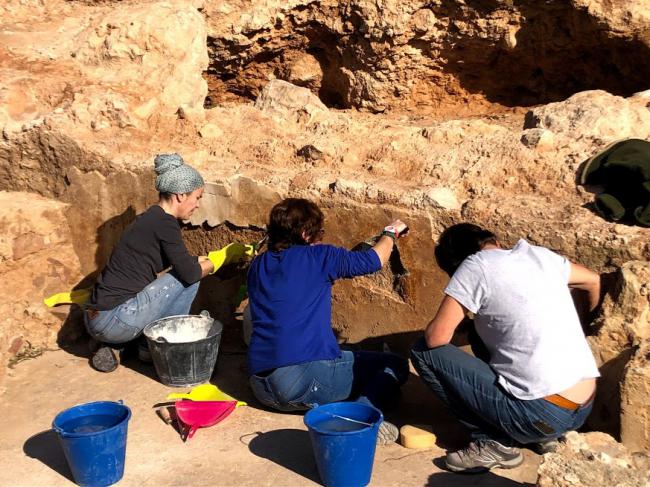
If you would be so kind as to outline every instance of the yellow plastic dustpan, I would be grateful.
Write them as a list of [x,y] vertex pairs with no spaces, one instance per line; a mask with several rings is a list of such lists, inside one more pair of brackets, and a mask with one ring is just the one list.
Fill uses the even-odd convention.
[[[188,399],[194,401],[235,401],[237,400],[220,390],[218,387],[212,384],[203,384],[193,388],[189,393],[172,393],[167,396],[167,400],[176,399]],[[241,401],[237,401],[236,407],[248,405],[246,403]]]

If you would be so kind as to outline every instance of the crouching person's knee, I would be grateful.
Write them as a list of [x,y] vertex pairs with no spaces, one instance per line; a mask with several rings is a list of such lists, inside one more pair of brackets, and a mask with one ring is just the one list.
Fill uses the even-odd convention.
[[420,356],[424,352],[426,352],[430,350],[426,343],[424,336],[422,336],[416,340],[411,347],[410,355],[412,360],[416,356]]
[[423,365],[425,361],[424,358],[424,353],[429,350],[427,346],[426,342],[423,336],[418,338],[411,347],[410,354],[410,359],[414,366],[416,370],[420,373]]
[[410,356],[411,361],[418,372],[421,376],[423,370],[436,370],[438,364],[445,361],[448,353],[453,351],[449,348],[455,348],[454,346],[449,344],[433,348],[429,348],[424,337],[420,337],[411,347]]

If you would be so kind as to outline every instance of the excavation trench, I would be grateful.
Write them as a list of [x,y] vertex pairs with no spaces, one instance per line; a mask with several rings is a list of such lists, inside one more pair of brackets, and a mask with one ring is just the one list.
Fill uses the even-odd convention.
[[[542,4],[533,1],[493,2],[438,2],[411,11],[408,26],[373,25],[356,9],[312,3],[287,11],[277,21],[239,37],[225,37],[213,33],[208,36],[209,68],[205,74],[209,87],[206,109],[226,101],[246,102],[255,98],[271,78],[280,78],[313,91],[329,107],[381,112],[406,110],[451,120],[466,115],[485,115],[560,100],[582,90],[600,88],[623,96],[647,88],[650,63],[635,63],[635,59],[650,59],[649,47],[636,38],[606,30],[584,10],[569,8],[564,1],[555,0]],[[218,190],[205,196],[206,207],[219,210],[219,217],[208,216],[182,230],[190,251],[201,256],[234,240],[249,243],[260,240],[270,207],[285,193],[311,197],[322,207],[326,217],[325,242],[351,248],[372,238],[391,218],[402,218],[414,230],[399,246],[389,265],[376,275],[338,282],[334,289],[333,324],[341,342],[378,350],[385,346],[404,354],[436,311],[447,278],[432,260],[434,243],[443,228],[464,218],[495,227],[505,244],[513,244],[523,235],[540,244],[555,239],[584,263],[605,271],[650,252],[636,244],[627,247],[613,238],[605,249],[601,240],[580,238],[577,232],[564,231],[564,220],[546,220],[546,213],[534,214],[525,221],[511,221],[508,214],[481,208],[481,194],[458,209],[389,203],[378,189],[372,197],[353,193],[355,180],[348,184],[352,193],[338,192],[336,183],[329,181],[329,193],[307,185],[262,188],[248,181],[236,191]],[[27,131],[1,146],[0,189],[33,193],[69,204],[62,216],[70,230],[70,241],[84,277],[79,286],[91,284],[126,226],[156,198],[150,166],[133,171],[81,148],[75,141],[42,127]],[[230,266],[202,282],[194,311],[206,309],[239,337],[239,297],[245,281],[245,267]],[[633,349],[628,343],[606,360],[604,386],[599,395],[596,428],[616,433],[620,432],[620,383]],[[59,343],[86,339],[78,312],[69,314],[59,334]],[[412,134],[436,144],[446,144],[446,132],[416,127]],[[339,168],[321,153],[306,171],[329,171],[334,179]],[[378,150],[375,161],[360,161],[372,170],[383,162],[383,152]],[[295,170],[298,165],[272,179],[279,185]],[[494,19],[494,30],[484,29],[479,19]],[[388,167],[385,173],[403,177],[400,167]]]
[[[439,230],[454,221],[447,212],[385,206],[378,203],[352,201],[344,196],[334,194],[315,199],[325,213],[325,242],[349,248],[367,245],[390,218],[402,218],[414,231],[399,244],[399,250],[383,270],[375,275],[337,282],[334,289],[332,315],[335,332],[342,343],[374,350],[390,349],[405,355],[437,309],[447,278],[433,261],[433,248]],[[68,203],[67,222],[71,229],[71,240],[86,278],[77,283],[79,287],[91,284],[97,272],[103,266],[125,227],[156,198],[151,177],[122,170],[99,172],[99,163],[89,154],[79,152],[72,164],[37,153],[44,148],[31,137],[21,139],[22,148],[11,153],[43,161],[45,170],[36,178],[33,167],[10,175],[25,181],[25,188]],[[219,205],[233,209],[231,214],[218,223],[204,221],[182,228],[190,252],[201,255],[235,241],[250,243],[259,241],[264,234],[263,228],[270,208],[280,197],[273,189],[241,182],[241,189],[226,197],[207,190],[202,210],[208,212]],[[203,281],[193,309],[197,312],[206,309],[226,326],[225,334],[242,348],[240,292],[246,280],[246,266],[229,266]],[[633,355],[631,345],[622,344],[616,359],[608,360],[601,371],[604,377],[592,421],[593,428],[616,434],[620,432],[621,383],[625,367]],[[67,347],[71,342],[87,340],[78,311],[72,311],[58,334],[58,344]],[[500,236],[505,244],[512,244],[527,231],[513,222]],[[57,139],[48,146],[47,153],[70,154],[72,149],[63,150],[70,141]],[[583,255],[602,255],[599,241],[581,242]],[[42,178],[58,181],[64,184],[44,184]]]

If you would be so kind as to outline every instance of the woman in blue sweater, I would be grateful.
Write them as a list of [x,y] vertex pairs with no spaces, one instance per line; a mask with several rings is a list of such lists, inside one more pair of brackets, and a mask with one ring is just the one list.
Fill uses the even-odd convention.
[[[248,363],[252,390],[257,399],[268,407],[283,411],[307,410],[319,404],[348,400],[356,400],[383,409],[398,397],[400,388],[408,377],[408,360],[394,354],[362,351],[343,351],[339,348],[331,326],[331,291],[334,280],[375,273],[388,261],[395,241],[407,227],[398,219],[386,228],[373,248],[363,251],[353,251],[319,243],[323,234],[323,214],[314,203],[304,199],[288,198],[279,203],[272,209],[268,226],[269,250],[253,260],[248,276],[248,287],[253,328],[248,354]],[[385,421],[380,427],[379,442],[386,443],[397,440],[398,429]]]

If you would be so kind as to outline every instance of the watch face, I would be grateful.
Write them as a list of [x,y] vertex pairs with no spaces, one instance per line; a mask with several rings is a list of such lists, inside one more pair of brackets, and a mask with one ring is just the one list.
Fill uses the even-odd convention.
[[384,230],[388,232],[397,233],[396,227],[388,225],[390,226],[386,226]]

